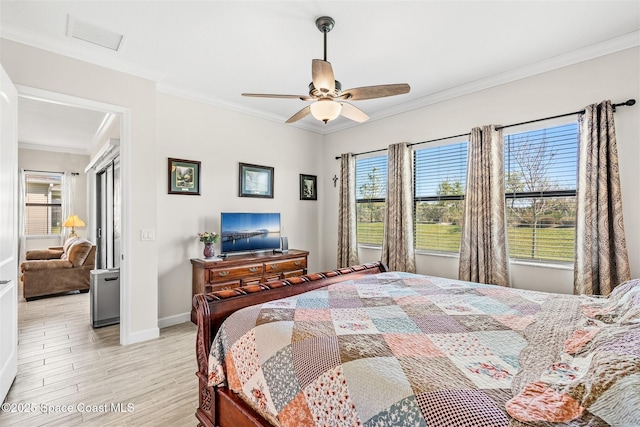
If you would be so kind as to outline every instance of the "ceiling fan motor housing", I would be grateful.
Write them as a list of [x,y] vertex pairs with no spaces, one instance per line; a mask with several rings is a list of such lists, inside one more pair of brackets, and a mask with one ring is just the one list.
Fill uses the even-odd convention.
[[342,92],[341,85],[340,81],[335,80],[335,90],[331,93],[323,91],[319,89],[314,86],[313,82],[309,83],[309,95],[314,98],[336,98],[340,96]]

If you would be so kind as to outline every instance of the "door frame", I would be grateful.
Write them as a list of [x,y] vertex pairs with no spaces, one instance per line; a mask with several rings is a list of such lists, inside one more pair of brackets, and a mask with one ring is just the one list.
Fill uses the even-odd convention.
[[[46,90],[15,84],[19,97],[26,98],[75,107],[115,114],[120,117],[120,159],[121,205],[121,234],[120,251],[122,258],[120,262],[120,345],[126,345],[132,342],[130,326],[131,312],[130,266],[127,258],[131,247],[130,186],[126,184],[130,181],[131,149],[131,112],[130,108]],[[87,204],[94,211],[96,207],[91,205],[95,196],[94,187]],[[88,172],[95,176],[96,170]]]

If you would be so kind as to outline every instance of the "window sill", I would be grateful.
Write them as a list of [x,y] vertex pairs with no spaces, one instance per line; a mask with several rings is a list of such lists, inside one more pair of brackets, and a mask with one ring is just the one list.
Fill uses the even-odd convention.
[[459,253],[447,252],[441,252],[422,250],[416,250],[416,255],[426,256],[430,256],[448,258],[455,258],[459,259]]
[[[510,265],[517,265],[562,270],[573,270],[574,266],[573,262],[549,262],[541,261],[537,262],[511,258],[509,260]],[[455,258],[459,259],[459,253],[438,252],[434,252],[423,250],[416,250],[416,255],[423,256],[427,256],[447,258]],[[361,244],[357,244],[359,249],[374,250],[382,250],[381,246]]]
[[510,259],[510,265],[521,265],[526,266],[548,268],[552,269],[565,270],[573,270],[575,265],[571,262],[547,262],[541,261],[537,262],[529,261],[518,259]]
[[380,245],[366,244],[357,244],[358,248],[358,249],[377,250],[382,250],[382,248]]

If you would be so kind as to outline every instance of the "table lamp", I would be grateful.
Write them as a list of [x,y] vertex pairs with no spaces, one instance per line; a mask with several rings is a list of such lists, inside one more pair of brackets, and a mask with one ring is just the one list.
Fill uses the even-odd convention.
[[84,227],[85,223],[76,215],[69,215],[69,216],[65,221],[63,224],[63,227],[71,227],[72,229],[70,234],[69,237],[77,237],[77,234],[75,232],[75,228],[76,226],[80,227]]

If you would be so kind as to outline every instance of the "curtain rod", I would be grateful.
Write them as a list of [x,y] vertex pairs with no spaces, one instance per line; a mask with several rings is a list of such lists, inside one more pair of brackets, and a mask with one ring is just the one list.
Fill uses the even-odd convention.
[[[553,116],[518,123],[501,126],[496,126],[496,130],[527,124],[548,120],[565,117],[573,115],[584,114],[585,110],[584,109],[579,111]],[[425,141],[407,144],[409,146],[411,146],[429,143],[466,136],[470,133],[465,133],[457,135],[439,138]],[[631,106],[635,105],[636,101],[635,99],[630,99],[624,102],[615,104],[612,105],[614,112],[616,107],[623,106]],[[378,152],[386,151],[389,148],[383,148],[381,149],[373,150],[354,154],[354,157],[360,155],[368,154]],[[336,160],[341,159],[340,155],[335,157]]]

